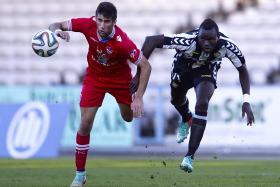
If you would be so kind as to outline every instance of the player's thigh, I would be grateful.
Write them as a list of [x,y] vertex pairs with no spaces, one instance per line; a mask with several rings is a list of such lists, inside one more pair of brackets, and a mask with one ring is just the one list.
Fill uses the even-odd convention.
[[125,105],[130,106],[132,102],[132,96],[130,92],[129,88],[110,88],[112,89],[108,89],[108,93],[109,93],[115,98],[117,103],[120,104],[121,104]]
[[83,85],[81,93],[80,103],[81,115],[81,121],[80,125],[79,132],[82,135],[86,135],[91,131],[96,113],[98,109],[102,104],[106,91],[101,87],[97,87],[94,85],[87,82],[86,81]]
[[194,79],[194,84],[196,95],[198,105],[200,103],[208,103],[211,98],[217,86],[216,85],[216,78],[215,74],[218,73],[214,71],[208,66],[202,66],[192,71],[194,72],[192,72]]
[[215,86],[213,82],[208,80],[204,80],[202,81],[195,87],[195,91],[197,100],[205,99],[210,100],[215,90]]
[[193,70],[192,69],[192,73],[194,85],[195,89],[198,85],[199,84],[204,81],[208,81],[212,83],[214,86],[214,88],[217,88],[216,78],[217,70],[213,70],[207,65],[200,67]]
[[109,93],[115,98],[118,104],[120,109],[121,115],[124,120],[129,122],[130,121],[133,119],[133,113],[130,106],[132,102],[132,97],[129,88],[118,88],[120,89],[112,88],[114,89],[109,89]]
[[171,90],[171,103],[176,106],[184,104],[186,100],[186,95],[189,89],[193,87],[193,82],[190,76],[185,73],[186,74],[176,75],[172,77],[171,75],[171,82],[170,86]]
[[87,83],[83,83],[83,85],[81,93],[80,103],[80,107],[86,107],[84,108],[91,107],[99,107],[101,106],[105,96],[106,90],[105,88],[96,86],[96,85],[86,82]]

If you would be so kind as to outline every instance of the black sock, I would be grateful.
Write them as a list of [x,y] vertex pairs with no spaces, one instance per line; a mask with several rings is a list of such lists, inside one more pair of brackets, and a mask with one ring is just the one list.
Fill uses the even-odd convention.
[[199,116],[196,111],[196,113],[193,118],[191,129],[191,131],[189,143],[188,148],[188,154],[187,152],[186,156],[191,156],[193,160],[194,156],[194,155],[199,146],[205,130],[207,119],[206,121],[207,113],[199,113]]
[[174,105],[177,110],[180,114],[182,118],[182,121],[185,122],[189,121],[189,120],[192,116],[192,115],[189,109],[189,103],[187,99],[186,102],[186,103],[180,106],[176,106]]

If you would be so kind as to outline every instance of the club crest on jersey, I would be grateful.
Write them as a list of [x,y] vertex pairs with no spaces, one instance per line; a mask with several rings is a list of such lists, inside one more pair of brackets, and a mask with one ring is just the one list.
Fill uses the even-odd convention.
[[107,61],[106,55],[104,54],[102,50],[97,48],[97,60],[100,64],[105,65],[106,65]]
[[174,81],[172,81],[171,85],[173,86],[171,87],[178,88],[179,85]]
[[113,52],[111,47],[109,46],[106,47],[107,54],[109,54],[109,55],[113,53],[111,52]]
[[212,55],[216,58],[217,58],[221,56],[221,53],[219,52],[217,52]]

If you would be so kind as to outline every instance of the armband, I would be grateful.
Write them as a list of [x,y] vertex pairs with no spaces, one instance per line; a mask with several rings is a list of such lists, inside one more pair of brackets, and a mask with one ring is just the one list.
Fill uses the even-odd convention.
[[250,103],[250,95],[246,93],[247,94],[243,94],[243,103],[248,102],[246,103]]

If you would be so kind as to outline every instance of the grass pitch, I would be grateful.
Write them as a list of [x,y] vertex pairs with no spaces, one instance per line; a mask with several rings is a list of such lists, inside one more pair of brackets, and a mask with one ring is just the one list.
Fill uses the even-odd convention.
[[[280,187],[280,161],[264,160],[266,161],[256,160],[221,160],[217,159],[203,160],[196,160],[194,166],[194,172],[190,174],[186,173],[179,169],[180,160],[167,159],[161,158],[156,159],[142,158],[135,159],[131,158],[94,158],[88,158],[87,167],[87,176],[88,180],[86,186],[91,187],[172,187],[176,186],[181,187],[244,187]],[[4,159],[0,160],[0,187],[66,187],[70,185],[74,176],[74,160],[69,158],[62,158],[53,160],[14,160]]]

